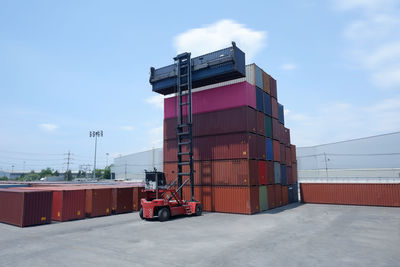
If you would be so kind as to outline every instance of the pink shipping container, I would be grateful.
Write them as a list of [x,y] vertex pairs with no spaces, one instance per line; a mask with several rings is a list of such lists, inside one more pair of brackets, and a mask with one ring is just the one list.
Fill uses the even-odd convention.
[[[243,82],[220,87],[196,92],[192,93],[192,114],[197,114],[202,113],[233,108],[243,106],[249,106],[255,109],[256,107],[255,87],[247,82]],[[173,97],[164,99],[164,119],[177,117],[177,97]]]
[[303,202],[308,203],[335,204],[355,205],[372,206],[400,207],[400,184],[369,184],[331,183],[301,183],[301,198]]

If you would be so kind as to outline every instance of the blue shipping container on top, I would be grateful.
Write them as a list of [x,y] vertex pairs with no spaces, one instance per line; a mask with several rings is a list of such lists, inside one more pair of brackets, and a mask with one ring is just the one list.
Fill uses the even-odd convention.
[[[236,46],[234,42],[232,42],[232,47],[227,48],[197,57],[191,59],[192,73],[192,88],[199,87],[230,80],[247,76],[246,75],[245,58],[245,53],[238,48]],[[161,94],[166,95],[176,92],[177,82],[177,64],[173,64],[168,66],[157,69],[151,68],[150,82],[153,87],[153,91]]]
[[0,184],[0,188],[7,188],[22,187],[28,187],[31,185],[27,184]]
[[264,96],[264,91],[261,89],[257,87],[256,88],[256,109],[259,111],[264,113],[264,99],[263,94]]
[[284,124],[284,106],[279,103],[278,104],[278,118],[280,123],[283,124]]
[[273,143],[271,139],[270,138],[266,138],[266,159],[270,161],[274,160],[273,159]]
[[264,98],[264,113],[270,116],[272,115],[271,112],[271,99],[270,95],[268,95],[265,91],[263,96]]

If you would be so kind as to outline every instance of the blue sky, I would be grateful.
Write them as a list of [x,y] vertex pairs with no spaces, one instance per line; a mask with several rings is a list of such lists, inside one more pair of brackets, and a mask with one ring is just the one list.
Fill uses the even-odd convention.
[[202,1],[198,5],[181,1],[172,2],[158,1],[70,1],[64,3],[51,1],[3,1],[0,5],[0,170],[19,169],[37,169],[47,166],[61,170],[65,167],[64,154],[71,150],[74,170],[81,164],[93,164],[94,140],[89,138],[89,131],[103,129],[104,137],[99,140],[98,149],[99,167],[106,164],[106,153],[110,153],[109,162],[116,156],[160,146],[162,137],[162,104],[148,83],[150,66],[160,67],[172,63],[172,58],[181,50],[191,51],[195,54],[229,46],[232,39],[252,58],[247,63],[254,62],[278,80],[278,101],[285,105],[287,127],[291,128],[292,142],[300,146],[312,145],[396,131],[400,129],[400,8],[397,0],[266,1],[219,3],[215,1]]

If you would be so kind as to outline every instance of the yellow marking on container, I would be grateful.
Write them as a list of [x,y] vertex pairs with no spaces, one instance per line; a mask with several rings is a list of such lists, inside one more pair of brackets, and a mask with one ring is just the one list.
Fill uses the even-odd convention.
[[247,179],[245,177],[244,182],[247,182]]
[[243,155],[247,155],[247,152],[245,151],[243,151]]
[[109,213],[110,211],[110,209],[108,207],[106,210],[106,213]]
[[41,221],[46,221],[46,217],[41,217]]
[[60,217],[61,216],[60,211],[58,211],[57,216]]
[[126,206],[124,206],[124,209],[126,209]]
[[77,212],[78,217],[81,213],[81,211],[79,209]]

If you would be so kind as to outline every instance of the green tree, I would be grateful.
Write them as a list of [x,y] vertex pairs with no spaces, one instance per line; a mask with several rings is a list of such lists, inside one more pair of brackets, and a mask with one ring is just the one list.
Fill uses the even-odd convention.
[[44,169],[43,168],[39,174],[41,179],[42,178],[48,176],[52,176],[53,174],[53,170],[52,172],[51,168],[47,167],[49,168]]
[[36,173],[32,170],[30,173],[22,175],[21,177],[16,180],[20,181],[35,181],[41,179],[40,174]]
[[59,176],[59,172],[57,170],[52,174],[55,176]]
[[0,181],[7,181],[8,179],[9,178],[5,176],[1,176],[3,177],[0,177]]
[[67,170],[69,171],[65,172],[64,176],[64,180],[69,181],[71,181],[73,179],[71,170]]
[[108,166],[104,169],[104,173],[103,178],[106,179],[111,179],[111,166],[112,165]]
[[96,169],[96,178],[99,179],[103,179],[104,170],[102,169]]

